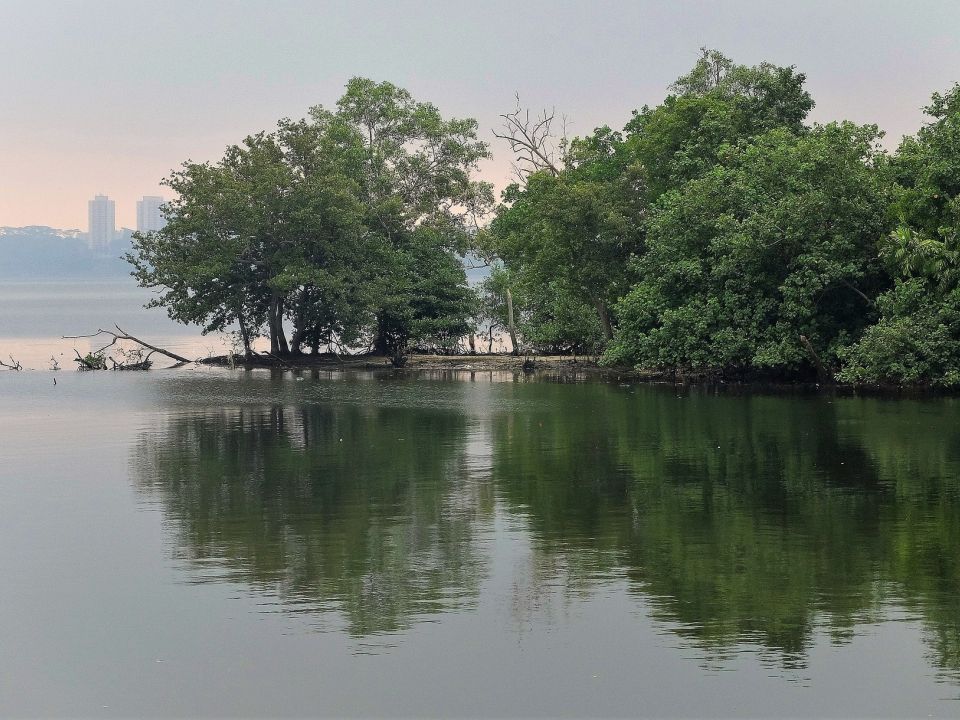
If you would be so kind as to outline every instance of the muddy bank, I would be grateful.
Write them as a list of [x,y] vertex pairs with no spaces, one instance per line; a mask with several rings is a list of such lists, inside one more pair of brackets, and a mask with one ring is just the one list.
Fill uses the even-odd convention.
[[217,367],[258,368],[289,370],[313,369],[330,371],[347,370],[384,371],[410,373],[447,371],[456,372],[509,372],[571,379],[578,378],[593,378],[615,382],[651,382],[710,388],[717,392],[824,393],[839,395],[867,395],[887,397],[955,395],[956,389],[935,388],[925,385],[852,385],[840,383],[819,383],[814,380],[764,377],[725,376],[721,371],[653,371],[600,365],[595,359],[566,356],[459,355],[438,355],[410,354],[402,368],[395,367],[390,358],[378,355],[361,355],[339,356],[328,354],[295,356],[284,358],[258,353],[248,360],[241,356],[214,356],[198,360],[198,364]]
[[241,356],[216,356],[198,360],[200,364],[224,367],[288,369],[359,370],[391,370],[407,372],[456,370],[469,371],[497,371],[556,374],[563,375],[587,375],[615,379],[621,378],[650,379],[672,379],[672,375],[641,373],[628,368],[613,368],[599,365],[593,358],[575,358],[567,356],[457,355],[451,356],[410,354],[401,368],[395,367],[390,358],[377,355],[337,356],[328,354],[295,356],[282,358],[270,355],[259,354],[248,359]]

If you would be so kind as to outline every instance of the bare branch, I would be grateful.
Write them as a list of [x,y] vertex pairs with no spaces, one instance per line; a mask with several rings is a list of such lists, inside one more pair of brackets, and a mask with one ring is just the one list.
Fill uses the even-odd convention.
[[563,135],[558,140],[553,131],[553,125],[556,118],[556,109],[544,110],[532,120],[529,109],[521,108],[519,95],[516,95],[517,105],[514,111],[500,115],[503,121],[503,130],[493,130],[494,137],[506,141],[514,154],[513,171],[520,182],[525,182],[527,177],[532,173],[546,170],[555,176],[561,174],[557,158],[558,153],[562,153],[566,143],[566,117],[562,117]]
[[848,281],[842,278],[841,283],[851,290],[865,301],[869,305],[874,306],[874,301],[864,293],[853,285]]
[[22,364],[18,361],[14,359],[12,355],[8,355],[11,364],[8,364],[0,360],[0,366],[5,367],[11,370],[19,372],[23,369]]
[[117,325],[115,326],[120,334],[121,332],[120,338],[134,342],[135,342],[148,349],[166,356],[181,363],[187,363],[191,362],[189,359],[148,343],[127,333]]
[[99,354],[108,348],[112,346],[119,340],[124,340],[136,343],[145,348],[166,356],[180,363],[190,363],[191,361],[184,357],[146,342],[128,333],[115,324],[116,332],[109,330],[100,329],[95,333],[85,335],[69,336],[61,336],[65,339],[94,338],[103,335],[111,336],[113,340],[92,354]]

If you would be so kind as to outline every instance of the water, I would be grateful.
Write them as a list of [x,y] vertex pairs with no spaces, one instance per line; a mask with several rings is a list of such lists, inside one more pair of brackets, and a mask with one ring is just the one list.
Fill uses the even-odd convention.
[[186,368],[145,373],[0,372],[0,716],[958,716],[960,702],[960,403],[952,399],[899,400],[533,380],[510,374],[269,373]]
[[[143,308],[155,295],[152,290],[137,287],[132,280],[92,282],[0,282],[0,359],[8,363],[10,354],[27,369],[50,369],[52,357],[64,369],[76,368],[74,349],[83,354],[100,348],[110,342],[110,337],[67,339],[62,337],[91,334],[102,328],[112,330],[118,325],[129,333],[191,359],[227,353],[230,339],[220,334],[202,335],[200,328],[183,326],[170,320],[162,308]],[[170,364],[161,355],[152,357],[159,365]],[[109,351],[119,360],[115,349]]]

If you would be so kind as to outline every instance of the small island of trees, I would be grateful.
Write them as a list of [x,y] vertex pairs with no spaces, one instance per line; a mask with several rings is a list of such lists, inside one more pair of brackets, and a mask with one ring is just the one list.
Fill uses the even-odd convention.
[[[274,131],[250,135],[215,162],[187,162],[164,181],[177,196],[166,208],[167,224],[160,232],[136,235],[129,259],[139,284],[159,290],[154,302],[177,321],[200,324],[206,332],[236,330],[244,355],[253,358],[256,338],[269,337],[271,357],[292,359],[307,353],[364,351],[391,357],[397,364],[414,351],[454,352],[468,336],[508,333],[525,352],[596,355],[607,365],[722,378],[838,381],[857,383],[960,387],[960,85],[931,97],[928,123],[891,153],[882,148],[876,125],[807,122],[814,102],[794,67],[738,65],[715,50],[704,50],[692,70],[674,83],[662,105],[637,109],[622,131],[600,126],[590,135],[568,139],[554,114],[531,115],[517,105],[497,134],[515,156],[516,179],[495,203],[492,185],[478,180],[478,163],[490,153],[474,119],[443,118],[438,108],[389,83],[353,78],[335,108],[314,107],[306,120],[281,120]],[[467,281],[465,257],[491,268],[476,288]]]

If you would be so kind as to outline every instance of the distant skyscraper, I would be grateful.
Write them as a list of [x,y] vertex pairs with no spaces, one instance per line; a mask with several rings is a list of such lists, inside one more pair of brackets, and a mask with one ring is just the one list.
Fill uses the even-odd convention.
[[144,196],[141,200],[137,202],[137,231],[144,232],[158,231],[163,228],[166,223],[160,208],[164,201],[162,197],[158,196]]
[[95,250],[104,249],[114,240],[116,232],[115,225],[115,202],[104,195],[96,195],[94,199],[88,202],[88,242],[90,247]]

